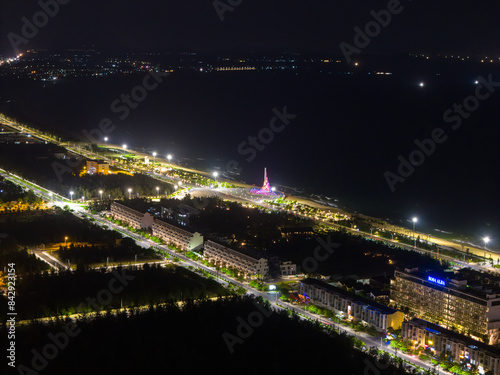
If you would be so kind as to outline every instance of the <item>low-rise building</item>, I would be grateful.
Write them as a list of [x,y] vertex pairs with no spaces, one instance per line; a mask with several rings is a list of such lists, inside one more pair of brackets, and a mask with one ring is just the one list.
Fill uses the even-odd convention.
[[489,371],[495,375],[500,375],[500,349],[475,340],[422,319],[415,318],[411,320],[403,322],[401,333],[404,340],[409,340],[416,347],[422,347],[430,350],[434,356],[439,356],[443,353],[449,355],[454,362],[466,365],[476,366],[480,374],[484,374]]
[[87,174],[109,174],[109,164],[103,161],[91,160],[87,160],[86,163],[85,170]]
[[153,236],[160,238],[168,244],[172,244],[184,251],[189,251],[197,249],[203,245],[203,237],[200,233],[191,231],[185,228],[181,228],[175,225],[159,219],[155,219],[152,228]]
[[111,203],[111,215],[116,219],[128,223],[132,227],[136,229],[142,228],[143,229],[148,229],[153,227],[154,219],[148,212],[144,213],[116,202]]
[[297,272],[297,268],[296,264],[293,264],[292,261],[283,261],[281,262],[280,263],[280,271],[282,276],[287,275],[295,275]]
[[227,267],[231,267],[239,270],[247,275],[259,274],[263,276],[267,275],[269,271],[269,263],[267,259],[263,257],[260,258],[251,256],[210,240],[205,242],[204,249],[204,258],[208,261],[215,264],[219,263],[224,265]]
[[385,331],[390,327],[396,330],[400,328],[404,320],[404,313],[373,301],[315,279],[308,278],[303,280],[299,283],[299,293],[305,300],[321,307],[329,309],[345,318],[363,322],[372,326],[379,331]]

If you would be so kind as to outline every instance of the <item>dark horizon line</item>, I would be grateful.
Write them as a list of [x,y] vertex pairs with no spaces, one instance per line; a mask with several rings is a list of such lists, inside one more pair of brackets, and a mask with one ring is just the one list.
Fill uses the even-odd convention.
[[[30,48],[21,52],[24,54],[31,51],[50,52],[68,52],[72,50],[91,51],[108,55],[116,53],[127,53],[142,54],[149,53],[172,54],[189,54],[205,56],[235,56],[244,55],[265,57],[267,55],[274,57],[280,55],[296,55],[310,57],[333,57],[343,59],[345,58],[340,51],[315,50],[317,51],[300,49],[294,50],[287,49],[279,50],[263,49],[259,50],[239,48],[229,50],[225,49],[202,50],[196,49],[162,48],[164,47],[148,48],[131,47],[126,49],[97,46],[94,44],[64,47],[47,47]],[[490,53],[442,52],[404,51],[406,52],[379,52],[363,53],[359,55],[359,59],[374,57],[404,57],[414,55],[418,55],[435,56],[435,57],[455,55],[460,56],[478,57],[495,56]],[[10,55],[1,53],[3,58],[11,57]]]

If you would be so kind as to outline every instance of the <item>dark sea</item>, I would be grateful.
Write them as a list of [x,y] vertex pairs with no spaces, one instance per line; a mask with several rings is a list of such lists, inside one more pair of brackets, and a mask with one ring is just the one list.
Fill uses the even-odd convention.
[[[452,128],[456,123],[443,121],[443,113],[476,92],[478,76],[500,82],[499,65],[434,63],[410,63],[405,62],[363,67],[351,74],[336,72],[226,72],[216,73],[182,72],[171,74],[141,102],[122,120],[111,108],[112,103],[141,84],[144,73],[123,78],[81,79],[60,79],[54,82],[12,80],[2,82],[0,111],[38,127],[60,132],[76,138],[83,138],[82,131],[97,129],[102,118],[111,118],[116,129],[108,135],[110,142],[165,155],[170,152],[180,164],[214,171],[251,184],[261,185],[265,166],[272,185],[291,193],[364,214],[382,218],[411,227],[410,217],[418,216],[417,229],[435,234],[434,230],[466,234],[472,243],[481,244],[481,237],[487,235],[493,238],[489,248],[500,248],[500,201],[498,191],[500,159],[500,124],[499,119],[500,87],[492,89],[488,99],[480,100],[476,110],[466,114],[460,127]],[[412,152],[419,149],[415,143],[431,137],[440,127],[446,139],[420,160],[417,166],[390,189],[383,173],[397,173],[400,155],[407,160]],[[275,131],[269,130],[276,111],[283,112],[285,106],[290,122],[282,127],[280,121],[273,122]],[[242,170],[239,175],[227,173],[227,162],[237,161]],[[260,137],[258,148],[249,145],[249,137]],[[254,158],[248,162],[250,155],[249,147],[255,148]],[[391,75],[376,75],[377,71],[391,72]]]

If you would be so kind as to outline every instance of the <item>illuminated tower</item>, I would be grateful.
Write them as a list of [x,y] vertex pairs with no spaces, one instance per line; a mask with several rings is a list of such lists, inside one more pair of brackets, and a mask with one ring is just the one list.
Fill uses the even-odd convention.
[[267,168],[265,168],[264,173],[264,182],[262,187],[261,190],[264,193],[271,193],[271,190],[269,182],[267,176]]

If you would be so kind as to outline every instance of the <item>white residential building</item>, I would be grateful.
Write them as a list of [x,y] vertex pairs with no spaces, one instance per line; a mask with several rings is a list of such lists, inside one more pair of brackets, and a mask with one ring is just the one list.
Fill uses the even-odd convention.
[[396,330],[400,328],[404,320],[404,313],[363,297],[315,279],[308,278],[299,282],[299,294],[305,301],[333,311],[345,318],[363,322],[374,327],[380,331],[385,331],[390,327]]
[[197,248],[203,245],[203,237],[200,233],[196,232],[192,232],[186,229],[181,228],[177,226],[155,218],[152,228],[153,236],[160,238],[168,244],[173,244],[179,248],[184,251],[189,251]]
[[111,213],[114,218],[127,223],[134,228],[137,229],[141,228],[144,229],[152,228],[153,226],[154,218],[148,213],[143,213],[119,203],[113,202],[111,205]]
[[204,258],[208,261],[214,263],[222,263],[227,267],[231,267],[239,270],[248,275],[260,274],[263,276],[267,275],[269,271],[269,263],[267,259],[263,258],[256,258],[210,240],[205,242],[204,249]]

